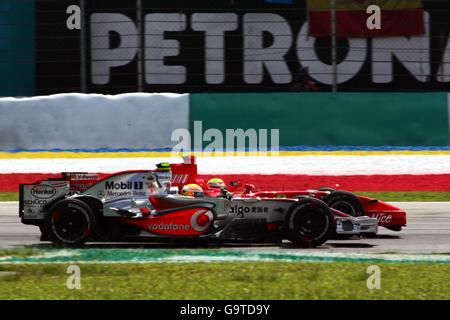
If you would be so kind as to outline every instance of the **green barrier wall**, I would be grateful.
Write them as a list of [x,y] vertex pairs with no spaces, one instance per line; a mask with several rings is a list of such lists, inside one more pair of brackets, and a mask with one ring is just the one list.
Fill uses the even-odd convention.
[[245,130],[249,128],[261,129],[280,128],[280,146],[318,145],[351,146],[445,146],[449,145],[447,93],[279,93],[246,93],[242,94],[192,94],[190,121],[193,130],[193,121],[203,120],[203,131],[209,128],[216,128],[221,130],[241,128]]
[[0,0],[0,96],[25,96],[34,95],[34,69],[35,61],[34,57],[35,51],[34,39],[35,35],[35,5],[34,0]]

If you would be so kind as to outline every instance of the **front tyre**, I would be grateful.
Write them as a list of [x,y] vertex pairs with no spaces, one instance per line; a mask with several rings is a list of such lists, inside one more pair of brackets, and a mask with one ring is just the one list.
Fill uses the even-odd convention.
[[330,237],[333,231],[334,219],[329,207],[322,201],[314,198],[301,198],[298,202],[292,205],[287,212],[284,229],[285,229],[287,239],[299,246],[309,248],[317,247],[326,242]]
[[331,187],[320,187],[316,189],[319,191],[335,192],[336,190],[336,189]]
[[364,207],[362,203],[358,197],[352,193],[347,191],[334,191],[321,199],[331,208],[335,209],[348,215],[356,217],[365,215]]
[[47,229],[51,233],[53,241],[64,246],[76,247],[82,245],[94,231],[96,222],[94,213],[89,206],[85,203],[76,199],[63,199],[52,206],[47,217]]

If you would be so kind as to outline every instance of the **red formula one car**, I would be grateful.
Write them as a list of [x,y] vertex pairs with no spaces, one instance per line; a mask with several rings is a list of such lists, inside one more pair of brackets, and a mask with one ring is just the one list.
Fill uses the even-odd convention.
[[[399,231],[406,226],[406,211],[385,202],[376,199],[358,195],[348,191],[339,190],[329,187],[319,187],[315,189],[301,190],[265,191],[259,190],[252,184],[244,184],[244,190],[240,192],[236,192],[241,184],[241,182],[232,182],[230,183],[235,195],[239,194],[241,197],[256,198],[296,198],[306,196],[322,200],[331,208],[354,217],[366,216],[377,219],[378,225],[393,231]],[[206,184],[200,179],[198,179],[197,170],[195,159],[191,159],[192,165],[185,167],[180,167],[174,166],[174,177],[175,185],[181,186],[186,183],[196,183],[203,187],[206,194],[212,194],[217,193],[216,189],[208,190]]]
[[271,198],[295,198],[301,196],[310,196],[321,200],[328,204],[328,206],[342,212],[355,217],[362,216],[367,216],[377,219],[378,225],[394,231],[401,231],[402,227],[406,227],[406,212],[399,208],[376,199],[363,196],[356,195],[351,192],[325,187],[300,191],[290,190],[292,191],[254,191],[254,186],[250,185],[246,185],[246,189],[242,194],[250,197]]

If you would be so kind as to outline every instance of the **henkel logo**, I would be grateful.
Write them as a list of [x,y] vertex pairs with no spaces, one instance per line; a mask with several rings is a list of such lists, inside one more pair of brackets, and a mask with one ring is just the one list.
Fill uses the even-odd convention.
[[108,190],[142,190],[143,188],[143,183],[144,182],[140,181],[131,182],[133,181],[124,182],[109,181],[105,182],[105,189]]
[[391,214],[377,213],[372,216],[372,217],[377,219],[379,224],[389,224],[392,220],[392,216]]
[[48,199],[52,197],[56,194],[56,190],[53,186],[49,185],[36,185],[38,186],[34,186],[31,190],[31,194],[36,198],[41,199]]

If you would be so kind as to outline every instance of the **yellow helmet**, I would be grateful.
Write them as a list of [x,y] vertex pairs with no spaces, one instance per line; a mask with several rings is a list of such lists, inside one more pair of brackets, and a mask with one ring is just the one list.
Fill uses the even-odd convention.
[[182,195],[186,196],[199,197],[204,196],[203,189],[197,184],[188,184],[184,186],[183,185],[182,192],[181,190]]
[[222,179],[218,178],[212,178],[207,182],[207,186],[210,188],[217,189],[222,189],[226,187],[226,185]]

